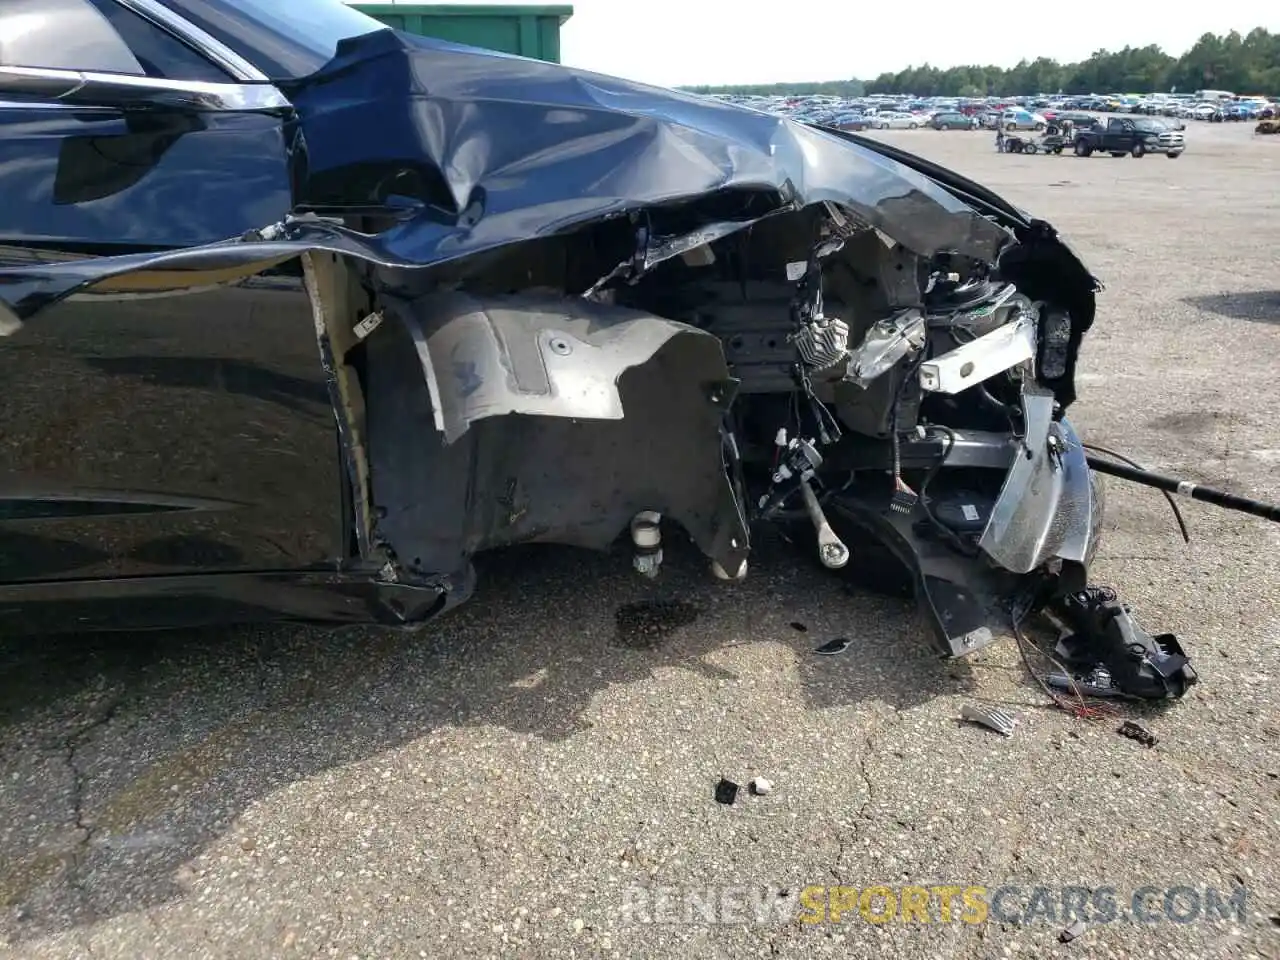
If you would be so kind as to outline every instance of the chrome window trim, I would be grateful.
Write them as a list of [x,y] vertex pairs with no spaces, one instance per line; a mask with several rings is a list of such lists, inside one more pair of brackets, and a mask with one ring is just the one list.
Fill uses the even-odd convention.
[[225,70],[242,83],[269,83],[269,77],[226,45],[170,9],[154,0],[115,0],[115,2],[172,34],[192,47],[199,53]]
[[7,88],[46,98],[44,105],[70,105],[81,90],[91,84],[114,88],[118,93],[119,106],[127,106],[131,99],[145,100],[148,94],[165,94],[175,106],[214,111],[267,112],[291,109],[291,103],[271,84],[169,80],[135,75],[40,68],[0,66],[0,91]]
[[0,111],[23,110],[75,110],[82,111],[101,110],[105,112],[114,112],[108,107],[80,107],[73,104],[54,101],[20,100],[12,100],[0,99]]

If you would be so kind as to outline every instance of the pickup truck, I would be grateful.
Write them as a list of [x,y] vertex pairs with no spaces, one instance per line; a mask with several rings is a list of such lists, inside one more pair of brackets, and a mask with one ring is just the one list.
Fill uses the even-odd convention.
[[1095,152],[1108,152],[1114,157],[1129,155],[1139,159],[1149,153],[1164,153],[1169,159],[1175,159],[1185,151],[1185,139],[1182,133],[1171,129],[1167,124],[1156,118],[1140,117],[1108,118],[1105,126],[1099,125],[1094,127],[1079,129],[1074,140],[1074,149],[1077,156],[1088,157]]

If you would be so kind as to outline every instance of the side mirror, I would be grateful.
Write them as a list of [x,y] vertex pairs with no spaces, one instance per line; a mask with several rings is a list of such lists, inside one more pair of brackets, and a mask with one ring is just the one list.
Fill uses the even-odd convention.
[[292,109],[289,102],[273,85],[170,80],[139,76],[25,67],[0,66],[0,96],[70,105],[115,107],[123,109],[155,107],[201,112],[283,113]]

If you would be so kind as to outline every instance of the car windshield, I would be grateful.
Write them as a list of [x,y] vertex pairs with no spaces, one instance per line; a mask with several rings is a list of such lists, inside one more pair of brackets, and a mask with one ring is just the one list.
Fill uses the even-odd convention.
[[340,40],[384,29],[385,25],[336,0],[159,0],[167,7],[194,23],[253,64],[271,79],[295,79],[315,72],[332,58]]
[[1146,132],[1157,133],[1165,132],[1167,128],[1166,124],[1159,120],[1153,119],[1140,119],[1134,121],[1135,128]]

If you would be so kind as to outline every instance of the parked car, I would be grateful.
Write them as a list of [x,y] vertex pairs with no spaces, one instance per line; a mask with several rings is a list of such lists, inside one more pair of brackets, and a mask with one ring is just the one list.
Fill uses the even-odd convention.
[[1106,152],[1115,157],[1130,155],[1138,159],[1148,153],[1162,153],[1171,159],[1177,159],[1185,150],[1185,139],[1183,133],[1170,129],[1168,125],[1157,118],[1109,118],[1105,127],[1096,127],[1078,132],[1073,146],[1077,156],[1088,157],[1095,152]]
[[1044,116],[1021,109],[1005,110],[1001,116],[1000,123],[1007,131],[1022,130],[1032,130],[1041,131],[1045,129],[1047,121]]
[[922,119],[912,114],[903,112],[888,112],[879,114],[872,118],[872,128],[877,129],[919,129],[923,124]]
[[[974,182],[884,143],[703,97],[393,32],[335,0],[308,0],[283,17],[281,0],[33,0],[0,6],[0,197],[0,371],[6,385],[0,487],[0,628],[5,632],[279,619],[418,625],[466,600],[475,584],[474,555],[514,544],[563,543],[602,549],[628,537],[638,572],[660,575],[662,531],[680,528],[724,580],[745,577],[754,528],[807,518],[810,556],[836,572],[867,539],[884,539],[911,572],[941,654],[969,654],[997,637],[984,618],[1017,598],[1080,596],[1101,530],[1101,501],[1070,419],[1078,347],[1094,317],[1097,282],[1055,231]],[[863,278],[895,277],[893,297],[867,297]]]
[[839,114],[830,121],[830,125],[844,131],[860,131],[868,129],[871,125],[871,118],[863,114]]
[[977,129],[979,125],[977,118],[968,116],[958,112],[942,112],[935,114],[931,119],[930,124],[935,130],[952,129]]
[[1055,116],[1055,121],[1060,125],[1065,122],[1070,122],[1075,128],[1089,127],[1101,122],[1099,118],[1092,114],[1078,111],[1063,111]]

